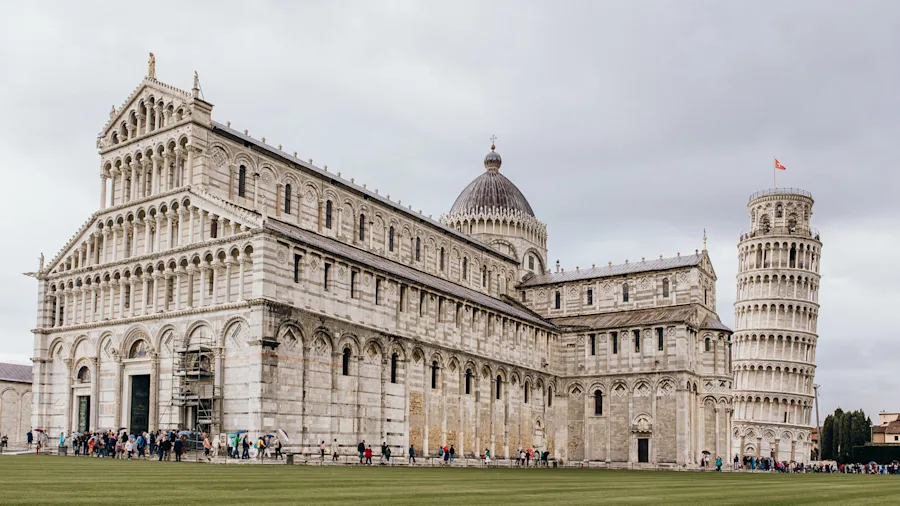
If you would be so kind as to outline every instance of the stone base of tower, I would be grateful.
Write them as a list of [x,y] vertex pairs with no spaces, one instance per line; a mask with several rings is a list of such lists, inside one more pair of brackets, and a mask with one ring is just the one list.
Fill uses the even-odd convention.
[[811,459],[812,446],[810,434],[812,428],[785,424],[762,424],[754,422],[747,422],[735,420],[733,426],[731,450],[731,460],[737,454],[741,459],[745,456],[760,458],[773,458],[778,461],[808,463]]

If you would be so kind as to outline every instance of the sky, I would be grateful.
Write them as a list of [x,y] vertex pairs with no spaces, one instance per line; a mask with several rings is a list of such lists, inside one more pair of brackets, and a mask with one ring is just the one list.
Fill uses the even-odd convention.
[[569,269],[692,252],[701,247],[704,228],[717,277],[718,313],[727,326],[732,324],[739,235],[750,227],[746,205],[750,193],[773,186],[773,155],[788,168],[778,174],[777,186],[804,188],[815,196],[813,223],[823,240],[816,381],[820,386],[821,417],[837,408],[863,409],[876,421],[879,410],[900,411],[898,333],[890,317],[900,305],[898,258],[900,119],[900,4],[889,1],[629,1],[279,2],[8,2],[0,19],[0,171],[6,192],[0,202],[0,261],[0,360],[29,363],[36,316],[37,283],[21,273],[37,270],[39,255],[52,259],[99,205],[99,157],[94,143],[114,103],[118,107],[146,75],[148,52],[155,52],[158,79],[187,90],[197,70],[205,99],[214,104],[213,118],[313,161],[436,217],[449,209],[459,192],[481,172],[492,134],[503,159],[502,173],[518,185],[548,229],[550,262]]

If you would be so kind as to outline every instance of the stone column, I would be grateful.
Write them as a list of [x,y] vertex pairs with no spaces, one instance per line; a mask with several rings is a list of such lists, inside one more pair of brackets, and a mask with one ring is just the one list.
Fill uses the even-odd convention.
[[226,268],[225,273],[225,303],[231,303],[231,290],[232,270],[235,260],[230,257],[225,263]]
[[130,200],[136,200],[139,194],[138,191],[138,176],[139,166],[136,161],[132,160],[129,166],[131,173],[131,177]]
[[158,160],[159,162],[159,157],[152,153],[149,158],[151,163],[151,194],[159,193],[160,182]]
[[158,398],[159,390],[159,372],[160,356],[159,352],[151,352],[150,389],[149,395],[150,399],[149,412],[148,432],[153,433],[158,429],[158,406],[159,402]]
[[109,319],[115,319],[115,310],[114,301],[115,289],[118,284],[118,281],[111,279],[109,282]]
[[[90,359],[92,365],[91,404],[92,408],[90,411],[90,427],[94,429],[98,428],[99,413],[99,409],[100,365],[100,359],[95,357]],[[98,407],[98,409],[93,409],[94,405]],[[70,399],[73,396],[69,395]]]
[[148,189],[147,174],[152,174],[151,170],[152,167],[150,162],[147,158],[143,158],[141,164],[141,175],[140,180],[141,198],[146,197],[150,195],[150,187]]
[[120,188],[119,192],[121,200],[120,203],[124,204],[126,202],[125,183],[126,178],[125,177],[125,168],[123,163],[123,166],[119,168],[119,178],[118,176]]
[[106,209],[107,205],[107,177],[105,174],[101,174],[101,182],[100,205],[101,209]]
[[202,307],[206,305],[206,278],[208,266],[201,264],[200,269],[200,281],[199,302],[199,306]]
[[86,305],[86,301],[88,290],[86,286],[82,286],[80,290],[81,308],[81,319],[80,323],[86,323],[87,321]]
[[175,297],[175,310],[179,310],[183,309],[181,292],[182,280],[185,271],[183,267],[177,266],[175,272],[175,285],[174,289]]
[[156,231],[154,239],[154,247],[153,251],[157,252],[160,251],[160,245],[161,227],[162,219],[160,215],[157,213],[154,219],[155,221],[155,231]]
[[168,151],[165,151],[163,155],[163,170],[162,168],[164,182],[162,191],[165,192],[172,188],[172,176],[170,173],[171,166],[170,165],[170,155]]
[[229,164],[228,167],[229,172],[228,193],[229,200],[233,200],[234,196],[234,183],[236,176],[236,166],[232,164]]
[[212,277],[212,291],[210,305],[216,305],[217,303],[219,287],[218,278],[219,265],[220,265],[218,260],[214,260],[211,264],[210,270],[210,274]]
[[282,193],[283,185],[280,183],[276,183],[275,207],[275,216],[279,216],[281,215]]
[[118,305],[119,311],[118,315],[120,319],[125,317],[125,308],[124,304],[125,300],[125,296],[127,288],[127,283],[123,277],[118,283],[120,288],[119,289],[119,303]]
[[[63,428],[65,432],[72,430],[73,426],[72,415],[73,417],[73,398],[74,394],[72,386],[73,380],[73,359],[66,358],[64,361],[66,373],[65,384],[66,399],[64,404],[65,408],[65,427]],[[92,382],[95,383],[99,381],[99,376],[94,376]],[[53,437],[49,433],[48,437]]]
[[181,163],[182,159],[182,150],[179,146],[174,149],[175,158],[174,156],[173,181],[173,188],[176,188],[182,186],[183,178],[183,171]]
[[253,173],[254,185],[254,209],[258,211],[259,209],[259,185],[260,173]]
[[118,430],[119,427],[122,427],[122,403],[123,396],[127,394],[124,390],[124,364],[122,361],[122,357],[116,355],[115,363],[116,367],[115,380],[115,392],[113,426],[114,424],[113,430]]
[[244,300],[244,291],[245,293],[244,285],[245,273],[247,260],[243,258],[244,255],[242,253],[242,258],[239,261],[239,273],[238,288],[239,300]]
[[189,231],[188,232],[189,236],[188,239],[187,244],[194,244],[194,222],[195,224],[194,212],[198,209],[192,205],[188,210],[188,222],[189,220],[188,227]]
[[118,257],[117,250],[118,232],[121,228],[121,225],[115,224],[112,229],[112,260],[113,262],[117,261]]
[[167,218],[167,242],[166,249],[169,250],[173,248],[174,237],[173,226],[174,211],[170,209],[166,214]]

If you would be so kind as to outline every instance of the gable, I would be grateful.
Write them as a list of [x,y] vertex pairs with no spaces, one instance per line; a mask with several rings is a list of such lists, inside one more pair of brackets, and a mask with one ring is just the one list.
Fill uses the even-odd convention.
[[[129,95],[121,106],[110,111],[110,118],[100,132],[98,143],[100,148],[107,148],[126,141],[129,128],[136,129],[141,121],[147,121],[147,114],[166,114],[176,118],[190,116],[190,109],[187,104],[191,98],[191,94],[187,92],[160,82],[153,78],[145,78],[139,86]],[[155,121],[155,118],[149,120]]]
[[704,250],[702,254],[700,265],[701,269],[708,273],[715,281],[717,278],[711,260],[709,257],[708,253]]

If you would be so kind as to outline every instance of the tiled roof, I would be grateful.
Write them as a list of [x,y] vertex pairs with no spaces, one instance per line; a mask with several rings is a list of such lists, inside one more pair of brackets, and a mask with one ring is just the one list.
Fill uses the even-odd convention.
[[720,330],[728,332],[732,332],[732,330],[721,322],[717,317],[713,315],[709,315],[700,327],[703,329]]
[[0,381],[27,383],[32,383],[32,366],[8,363],[0,363]]
[[520,286],[526,287],[567,282],[571,281],[592,279],[637,273],[672,269],[700,265],[702,254],[689,255],[630,263],[565,272],[540,274],[533,277],[523,282]]
[[518,260],[494,249],[484,243],[443,224],[438,221],[413,211],[376,193],[344,179],[335,174],[319,168],[306,161],[279,150],[232,128],[211,120],[213,130],[248,144],[252,144],[256,147],[272,155],[300,166],[318,175],[323,178],[328,179],[339,185],[364,195],[369,199],[377,201],[386,206],[390,207],[415,220],[420,220],[440,229],[443,233],[453,236],[470,244],[480,249],[518,264]]
[[520,211],[534,218],[534,213],[528,201],[517,187],[508,178],[496,171],[488,170],[473,180],[460,194],[451,208],[450,213],[456,213],[477,212],[482,209],[498,208]]
[[265,228],[298,241],[309,246],[334,255],[390,274],[398,278],[433,289],[496,311],[531,323],[546,329],[557,330],[551,323],[538,317],[534,313],[477,291],[420,271],[408,266],[340,242],[274,219],[270,218],[265,222]]
[[688,321],[695,315],[697,308],[691,304],[659,308],[654,308],[620,311],[616,312],[557,318],[550,320],[560,328],[569,327],[581,327],[593,329],[623,327],[674,322],[683,322]]

